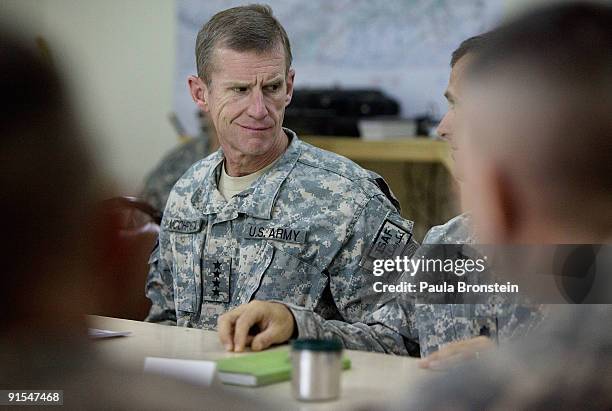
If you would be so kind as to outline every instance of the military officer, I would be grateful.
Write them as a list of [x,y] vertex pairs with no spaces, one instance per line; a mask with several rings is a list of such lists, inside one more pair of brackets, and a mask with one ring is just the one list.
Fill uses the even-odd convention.
[[171,193],[164,214],[157,248],[152,255],[146,293],[153,303],[147,321],[210,329],[216,329],[218,315],[253,300],[272,300],[303,307],[327,319],[340,319],[350,322],[361,321],[376,305],[377,296],[370,285],[376,278],[371,274],[372,260],[413,254],[416,244],[412,236],[412,223],[399,217],[399,206],[383,179],[342,157],[303,143],[292,131],[282,127],[284,109],[290,103],[293,91],[294,71],[291,67],[291,49],[286,33],[267,6],[252,5],[225,10],[213,16],[198,34],[196,48],[198,75],[189,77],[189,89],[196,104],[211,117],[221,149],[196,164],[177,182]]

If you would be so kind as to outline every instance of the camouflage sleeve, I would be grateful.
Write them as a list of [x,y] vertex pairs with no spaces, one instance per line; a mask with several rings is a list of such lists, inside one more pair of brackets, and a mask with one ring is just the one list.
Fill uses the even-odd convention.
[[158,243],[151,255],[149,262],[149,271],[145,290],[147,298],[151,300],[151,307],[148,315],[144,321],[171,325],[176,325],[177,321],[174,300],[174,295],[172,274],[168,266],[166,259],[163,258],[163,253],[169,248],[169,242],[165,230],[161,230]]
[[413,223],[402,218],[392,204],[383,195],[376,195],[371,198],[354,217],[352,224],[342,246],[325,271],[329,278],[329,286],[333,300],[344,320],[348,322],[354,322],[361,321],[376,309],[380,300],[389,296],[376,291],[374,285],[378,282],[394,284],[402,272],[384,272],[382,276],[373,275],[374,260],[391,259],[406,256],[411,257],[419,246],[412,237],[412,231]]
[[550,305],[538,304],[531,305],[506,303],[497,305],[493,308],[498,319],[498,338],[501,343],[520,339],[532,333],[542,325],[548,317],[550,313]]
[[351,324],[337,320],[326,320],[312,311],[295,305],[287,305],[295,319],[299,338],[334,338],[342,341],[344,347],[348,349],[378,352],[399,355],[419,356],[418,336],[415,332],[415,316],[411,305],[398,298],[394,298],[368,316],[364,321]]
[[412,223],[400,217],[393,205],[383,195],[375,195],[365,204],[360,213],[355,216],[350,234],[326,271],[329,278],[329,287],[334,303],[342,317],[342,321],[326,320],[315,313],[295,307],[290,307],[295,318],[300,337],[311,337],[334,336],[342,340],[346,348],[403,354],[408,354],[412,352],[418,338],[415,332],[413,311],[410,305],[399,299],[392,299],[381,307],[379,303],[381,299],[390,297],[374,291],[374,283],[379,281],[388,284],[396,283],[400,273],[386,273],[380,277],[373,276],[372,270],[374,259],[391,259],[397,256],[412,256],[418,245],[412,238]]

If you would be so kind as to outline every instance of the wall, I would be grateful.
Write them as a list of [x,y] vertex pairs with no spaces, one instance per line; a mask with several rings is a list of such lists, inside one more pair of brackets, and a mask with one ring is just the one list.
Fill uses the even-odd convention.
[[166,0],[107,0],[103,1],[61,0],[2,0],[3,17],[29,39],[39,34],[48,41],[55,63],[62,68],[75,103],[92,143],[98,162],[122,193],[133,193],[137,191],[146,172],[151,169],[162,153],[176,144],[177,138],[167,119],[167,115],[172,109],[172,84],[175,56],[175,2]]
[[[177,143],[176,135],[166,117],[172,109],[173,74],[176,58],[175,35],[176,29],[175,0],[1,0],[2,17],[31,39],[40,34],[48,41],[56,62],[63,69],[79,113],[85,124],[100,165],[104,168],[122,193],[136,193],[145,175],[165,152]],[[556,0],[502,0],[507,14],[511,15],[526,7]]]

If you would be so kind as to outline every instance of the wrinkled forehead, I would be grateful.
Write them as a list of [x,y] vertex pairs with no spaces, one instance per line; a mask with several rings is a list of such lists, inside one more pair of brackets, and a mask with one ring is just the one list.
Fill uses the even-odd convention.
[[270,81],[277,78],[284,79],[286,72],[284,51],[281,45],[267,51],[239,51],[224,47],[216,47],[213,53],[211,77],[214,81],[226,81],[230,80],[235,81],[249,82],[258,81]]

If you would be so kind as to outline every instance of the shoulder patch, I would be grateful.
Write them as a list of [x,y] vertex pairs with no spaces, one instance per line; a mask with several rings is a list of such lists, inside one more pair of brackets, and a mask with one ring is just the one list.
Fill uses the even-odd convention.
[[169,218],[164,220],[163,227],[165,229],[172,232],[187,233],[195,233],[200,231],[202,227],[202,219],[192,219],[188,220],[182,219],[175,219]]
[[397,223],[392,221],[388,218],[386,218],[381,225],[368,253],[368,257],[374,259],[392,259],[398,256],[404,255],[405,251],[411,244],[412,232],[403,227]]

